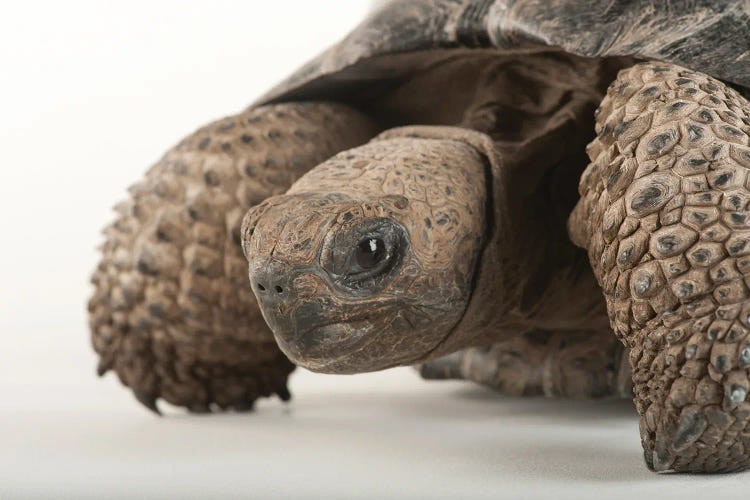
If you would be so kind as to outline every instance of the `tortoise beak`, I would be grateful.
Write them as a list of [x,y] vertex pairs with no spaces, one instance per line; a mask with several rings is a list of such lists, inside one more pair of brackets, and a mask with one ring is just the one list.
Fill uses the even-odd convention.
[[324,366],[333,359],[344,356],[361,345],[368,333],[372,328],[368,321],[354,318],[335,316],[331,316],[341,309],[334,306],[330,297],[318,295],[309,297],[300,283],[306,281],[298,279],[311,272],[273,259],[263,259],[250,262],[250,272],[251,286],[265,320],[273,332],[276,340],[283,352],[294,362],[311,369]]

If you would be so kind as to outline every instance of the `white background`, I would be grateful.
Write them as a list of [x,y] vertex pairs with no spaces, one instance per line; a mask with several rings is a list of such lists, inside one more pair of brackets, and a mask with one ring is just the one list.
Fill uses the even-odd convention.
[[298,371],[291,380],[295,401],[284,407],[276,401],[263,401],[255,413],[196,417],[171,408],[166,418],[157,419],[141,408],[111,375],[100,381],[94,375],[95,358],[89,346],[85,307],[101,227],[112,217],[109,208],[163,151],[202,123],[240,110],[279,80],[351,29],[369,8],[369,1],[223,1],[123,2],[66,0],[59,2],[8,2],[0,13],[0,499],[29,498],[609,498],[729,498],[746,494],[749,476],[657,476],[647,471],[642,460],[635,415],[629,402],[571,402],[507,399],[466,383],[423,383],[409,368],[352,377],[320,376]]

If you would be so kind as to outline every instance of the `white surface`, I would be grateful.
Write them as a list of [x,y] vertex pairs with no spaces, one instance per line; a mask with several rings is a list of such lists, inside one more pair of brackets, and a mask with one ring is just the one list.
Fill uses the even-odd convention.
[[291,380],[296,399],[289,407],[265,400],[254,414],[195,417],[170,409],[168,418],[156,419],[139,407],[112,376],[96,380],[85,320],[88,275],[95,264],[99,229],[112,217],[108,209],[167,147],[204,122],[241,109],[277,81],[351,28],[367,9],[367,1],[281,2],[85,2],[68,0],[63,2],[13,2],[3,7],[0,30],[0,499],[42,498],[646,498],[658,493],[663,498],[728,498],[745,496],[748,475],[713,477],[655,476],[642,463],[636,420],[627,402],[585,403],[506,399],[464,383],[425,383],[408,369],[351,377],[328,377],[299,372]]

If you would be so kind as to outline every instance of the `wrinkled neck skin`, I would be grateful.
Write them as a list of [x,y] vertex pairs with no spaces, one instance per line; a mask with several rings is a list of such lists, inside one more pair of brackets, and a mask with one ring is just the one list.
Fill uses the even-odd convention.
[[[488,134],[492,138],[498,161],[492,163],[486,186],[489,206],[482,253],[475,270],[471,299],[462,318],[444,342],[430,354],[431,358],[471,346],[488,344],[536,329],[559,331],[608,328],[609,322],[603,297],[584,252],[574,246],[567,234],[566,220],[577,199],[578,178],[587,163],[585,149],[593,134],[593,113],[617,65],[599,61],[562,58],[557,54],[550,58],[545,55],[527,59],[510,74],[505,64],[488,65],[481,72],[473,103],[463,115],[460,125]],[[526,94],[519,94],[518,74],[523,75]]]
[[484,248],[475,268],[474,285],[470,301],[462,318],[442,345],[431,354],[431,358],[473,346],[486,345],[536,329],[556,331],[601,330],[610,327],[602,292],[590,268],[587,256],[570,242],[565,231],[565,220],[551,208],[548,193],[542,190],[525,195],[507,189],[514,182],[493,174],[490,197],[495,208],[494,215],[486,229]]
[[[467,347],[490,344],[536,329],[556,331],[599,330],[608,328],[609,322],[602,293],[590,268],[586,254],[572,245],[565,231],[564,209],[567,205],[555,205],[556,201],[550,198],[547,186],[541,185],[531,192],[514,192],[512,188],[519,183],[504,176],[506,172],[494,170],[490,179],[488,197],[494,208],[484,234],[484,247],[476,265],[471,298],[462,318],[447,338],[428,358],[432,358]],[[553,181],[546,178],[542,184]]]

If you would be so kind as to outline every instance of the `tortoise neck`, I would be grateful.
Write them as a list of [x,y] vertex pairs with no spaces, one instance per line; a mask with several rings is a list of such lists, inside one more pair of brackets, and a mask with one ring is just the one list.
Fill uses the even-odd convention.
[[584,148],[590,136],[582,117],[589,110],[583,101],[566,119],[551,123],[545,135],[537,140],[511,144],[495,141],[494,148],[499,159],[491,164],[486,180],[489,208],[484,246],[476,269],[471,299],[464,315],[439,351],[444,354],[466,347],[496,341],[534,329],[557,331],[608,328],[609,322],[602,294],[591,270],[586,253],[571,242],[567,232],[567,218],[577,199],[577,180],[586,161]]
[[464,315],[436,354],[444,354],[468,347],[496,342],[536,329],[554,331],[607,329],[609,325],[606,307],[600,288],[591,270],[586,253],[572,244],[567,235],[563,211],[552,209],[544,188],[531,195],[520,195],[509,188],[514,183],[494,173],[488,184],[489,205],[493,212],[488,217],[484,246],[476,267],[472,293]]

